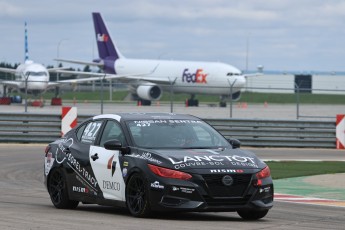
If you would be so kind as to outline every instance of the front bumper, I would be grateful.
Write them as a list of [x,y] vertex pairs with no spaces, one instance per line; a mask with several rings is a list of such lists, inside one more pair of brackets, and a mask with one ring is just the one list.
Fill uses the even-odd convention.
[[152,210],[161,211],[206,211],[235,211],[247,209],[256,210],[266,210],[272,208],[273,204],[273,198],[274,190],[272,180],[270,177],[263,180],[260,186],[255,185],[255,179],[253,175],[248,175],[247,179],[241,175],[242,177],[236,178],[233,186],[225,186],[221,184],[217,176],[211,179],[204,175],[194,175],[192,181],[185,181],[173,179],[161,179],[159,183],[165,188],[163,189],[159,189],[150,187],[149,191]]

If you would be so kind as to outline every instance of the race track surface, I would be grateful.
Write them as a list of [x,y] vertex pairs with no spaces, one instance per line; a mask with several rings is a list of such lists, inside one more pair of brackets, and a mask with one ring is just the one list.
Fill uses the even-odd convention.
[[[154,218],[144,219],[134,218],[124,209],[120,209],[95,205],[81,205],[75,210],[59,210],[53,207],[43,183],[43,161],[45,145],[0,144],[0,229],[4,230],[11,229],[94,229],[162,229],[166,230],[175,229],[238,229],[344,229],[345,217],[345,207],[324,206],[276,201],[274,207],[265,218],[259,221],[244,221],[235,213],[186,213],[162,214]],[[308,152],[304,149],[300,154]]]

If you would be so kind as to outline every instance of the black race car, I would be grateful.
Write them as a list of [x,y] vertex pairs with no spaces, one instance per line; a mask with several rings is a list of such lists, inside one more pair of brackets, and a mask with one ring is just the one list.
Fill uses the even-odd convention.
[[70,131],[62,138],[48,145],[46,149],[44,168],[45,183],[53,204],[57,208],[76,208],[79,202],[126,207],[134,217],[144,217],[155,211],[236,211],[243,219],[259,219],[264,217],[273,204],[273,185],[268,166],[256,157],[253,153],[239,149],[239,141],[226,139],[208,124],[196,117],[188,115],[180,115],[169,113],[124,113],[94,116]]

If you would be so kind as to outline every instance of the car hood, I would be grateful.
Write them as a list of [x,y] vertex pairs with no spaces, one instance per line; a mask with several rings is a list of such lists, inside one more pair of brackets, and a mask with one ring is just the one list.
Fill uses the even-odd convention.
[[186,171],[192,171],[196,169],[216,170],[213,172],[224,172],[234,170],[244,170],[257,171],[265,167],[267,165],[259,159],[254,153],[245,150],[237,149],[159,149],[151,150],[153,149],[138,150],[138,157],[145,159],[150,163],[165,167]]

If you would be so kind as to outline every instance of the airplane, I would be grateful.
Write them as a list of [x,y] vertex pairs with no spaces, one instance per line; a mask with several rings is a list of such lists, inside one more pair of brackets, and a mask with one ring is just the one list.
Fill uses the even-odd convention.
[[[186,93],[191,95],[187,102],[189,106],[198,106],[199,103],[194,94],[220,95],[220,107],[226,107],[226,101],[231,93],[232,100],[238,100],[241,94],[241,90],[245,85],[247,76],[254,76],[261,75],[261,73],[244,75],[238,68],[228,64],[217,62],[205,62],[187,61],[135,59],[125,58],[120,52],[113,42],[106,25],[100,13],[92,13],[99,57],[91,62],[82,61],[67,59],[53,59],[58,61],[95,66],[102,68],[104,72],[104,79],[116,79],[120,82],[126,83],[132,95],[132,98],[137,100],[143,105],[150,105],[151,101],[160,100],[163,90],[169,90],[173,87],[173,93]],[[77,72],[80,75],[89,75],[101,76],[101,73]],[[57,72],[77,74],[75,71],[66,71],[62,70]],[[99,76],[88,80],[100,80]],[[82,80],[78,79],[79,81],[87,81],[87,79]]]
[[[16,89],[24,93],[26,92],[35,96],[39,95],[45,92],[50,88],[56,87],[56,98],[57,96],[58,90],[57,88],[59,84],[55,82],[50,82],[50,77],[49,72],[55,72],[63,68],[50,68],[48,69],[44,66],[29,59],[28,48],[27,24],[25,21],[25,61],[21,64],[15,69],[8,68],[4,68],[0,67],[0,72],[3,72],[12,74],[15,76],[15,80],[4,80],[0,82],[3,86],[3,94],[2,98],[6,98],[7,94],[7,88],[12,89]],[[55,99],[53,97],[52,101]]]

